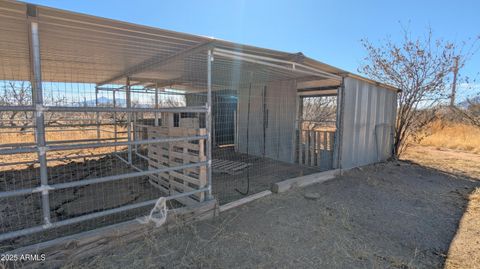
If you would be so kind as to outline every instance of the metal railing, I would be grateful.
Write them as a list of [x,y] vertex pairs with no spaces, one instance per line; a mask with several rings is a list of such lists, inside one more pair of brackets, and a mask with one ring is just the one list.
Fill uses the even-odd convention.
[[[51,216],[52,210],[50,194],[55,191],[129,179],[142,178],[150,175],[172,171],[202,167],[206,167],[208,171],[208,180],[207,185],[192,191],[168,195],[167,200],[177,199],[199,193],[207,193],[207,199],[212,199],[211,160],[211,64],[212,58],[210,50],[208,54],[208,82],[207,89],[208,97],[205,106],[175,107],[158,107],[158,90],[154,91],[156,103],[154,107],[132,107],[130,78],[126,76],[126,85],[120,89],[126,93],[126,107],[116,107],[114,99],[113,107],[100,107],[98,101],[99,88],[95,90],[95,107],[67,106],[45,106],[42,85],[39,28],[37,18],[29,16],[28,20],[32,81],[32,106],[8,105],[0,106],[0,112],[30,112],[34,114],[32,118],[33,124],[27,125],[35,132],[35,142],[29,143],[5,143],[0,146],[0,155],[23,154],[37,154],[37,158],[29,161],[16,161],[1,163],[2,168],[9,165],[32,164],[38,165],[40,182],[38,186],[0,191],[0,199],[25,196],[36,194],[41,194],[41,208],[43,224],[14,230],[6,229],[0,235],[0,241],[7,240],[106,216],[147,206],[153,206],[159,197],[155,199],[118,206],[114,208],[105,208],[98,212],[92,212],[61,220],[53,220]],[[110,152],[136,172],[130,172],[71,181],[60,183],[52,183],[50,179],[48,162],[63,159],[61,158],[47,158],[47,154],[58,151],[104,148],[116,148]],[[155,124],[158,124],[158,116],[159,112],[178,113],[206,113],[206,135],[175,137],[167,137],[159,139],[146,139],[136,140],[132,133],[136,131],[132,126],[132,113],[150,113],[155,114]],[[207,161],[154,169],[143,170],[135,166],[132,161],[134,154],[148,161],[148,157],[139,153],[133,146],[201,140],[207,140]],[[46,136],[49,128],[74,127],[91,127],[93,131],[97,130],[97,138],[91,139],[76,139],[47,141]],[[97,113],[91,123],[46,125],[45,114],[50,112],[65,113]],[[101,127],[109,124],[101,122],[99,113],[114,113],[114,138],[101,138]],[[116,117],[116,113],[126,113],[127,117],[123,122],[126,126],[126,132],[118,132],[117,127],[119,122]],[[127,147],[127,158],[123,158],[117,154],[117,147]],[[101,156],[105,154],[81,154],[72,158]],[[127,133],[126,137],[117,137],[118,133]]]

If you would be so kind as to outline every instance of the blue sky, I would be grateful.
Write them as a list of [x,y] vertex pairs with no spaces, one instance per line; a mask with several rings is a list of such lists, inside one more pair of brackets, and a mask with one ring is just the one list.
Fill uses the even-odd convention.
[[[359,40],[365,37],[372,41],[377,42],[389,35],[395,37],[401,34],[401,23],[409,27],[414,34],[423,34],[429,26],[433,29],[435,36],[454,41],[460,41],[480,35],[480,1],[448,1],[444,0],[428,1],[415,0],[391,1],[387,0],[379,1],[370,0],[358,1],[287,1],[281,0],[263,1],[259,0],[227,1],[216,0],[188,1],[157,1],[137,0],[133,1],[109,0],[85,0],[81,1],[39,0],[30,2],[53,7],[177,31],[214,37],[236,42],[290,52],[302,52],[306,55],[321,61],[350,71],[355,72],[365,54]],[[463,73],[468,76],[480,78],[477,74],[480,70],[480,51],[466,66]]]

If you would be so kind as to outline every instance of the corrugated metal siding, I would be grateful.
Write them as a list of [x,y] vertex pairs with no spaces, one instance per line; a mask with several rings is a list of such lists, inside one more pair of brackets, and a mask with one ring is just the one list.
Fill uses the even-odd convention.
[[250,100],[250,116],[248,120],[248,88],[239,90],[238,107],[238,151],[245,153],[247,152],[247,139],[246,134],[248,125],[249,142],[248,143],[248,153],[252,155],[263,156],[270,158],[287,162],[293,162],[295,125],[296,109],[296,98],[295,82],[289,81],[277,82],[266,84],[266,96],[265,101],[268,112],[268,124],[265,129],[265,142],[264,139],[264,130],[263,93],[265,84],[252,84]]
[[393,134],[393,127],[395,122],[396,104],[397,95],[394,91],[375,86],[369,83],[352,78],[345,78],[344,107],[343,118],[342,149],[341,160],[342,168],[350,168],[385,160],[392,156]]

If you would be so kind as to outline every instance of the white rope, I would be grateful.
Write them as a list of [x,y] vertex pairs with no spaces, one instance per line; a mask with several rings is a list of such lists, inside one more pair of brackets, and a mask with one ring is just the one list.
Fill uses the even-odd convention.
[[[161,226],[166,222],[167,216],[168,211],[166,205],[166,201],[167,201],[165,197],[160,197],[155,204],[155,205],[151,210],[149,215],[143,218],[139,218],[138,221],[143,224],[147,224],[151,222],[155,223],[156,227],[160,227]],[[154,217],[154,213],[158,213],[158,217]]]

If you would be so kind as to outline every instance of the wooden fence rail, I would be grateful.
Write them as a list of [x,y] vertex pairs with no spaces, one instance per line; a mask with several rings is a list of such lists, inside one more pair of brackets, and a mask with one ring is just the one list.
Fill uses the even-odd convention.
[[299,160],[299,164],[309,166],[315,167],[319,167],[323,170],[327,170],[332,169],[333,161],[333,156],[335,136],[335,131],[315,130],[302,130],[299,137],[299,152],[298,156]]

